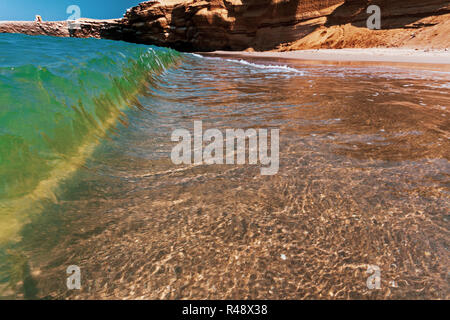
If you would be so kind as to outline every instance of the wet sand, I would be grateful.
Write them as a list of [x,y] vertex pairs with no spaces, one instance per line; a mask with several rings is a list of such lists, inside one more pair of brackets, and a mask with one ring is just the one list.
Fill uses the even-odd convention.
[[210,53],[201,53],[199,54],[210,56],[227,56],[249,58],[260,58],[283,59],[307,61],[324,61],[347,62],[383,62],[384,65],[393,63],[399,66],[403,65],[408,67],[412,65],[423,64],[440,65],[437,67],[443,71],[450,71],[450,51],[444,50],[426,50],[383,48],[368,48],[364,49],[330,49],[304,50],[281,52],[274,52],[270,51],[264,52],[247,52],[217,51]]

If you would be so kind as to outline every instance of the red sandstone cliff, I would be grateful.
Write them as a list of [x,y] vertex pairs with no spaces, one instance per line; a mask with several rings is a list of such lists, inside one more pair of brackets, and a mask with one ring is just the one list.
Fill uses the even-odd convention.
[[[0,23],[0,32],[14,32],[63,36],[104,38],[171,47],[187,51],[242,50],[251,48],[257,50],[289,50],[293,49],[394,46],[427,47],[446,48],[450,42],[450,2],[442,0],[308,0],[164,0],[144,2],[128,10],[122,19],[110,20],[81,20],[81,29],[68,31],[67,22],[14,22]],[[367,14],[365,9],[372,4],[380,5],[382,30],[367,30],[366,25]]]
[[168,43],[173,47],[190,50],[204,51],[221,49],[226,50],[243,50],[250,47],[259,50],[267,50],[275,48],[281,43],[294,41],[310,33],[317,27],[326,23],[327,16],[333,12],[343,0],[324,0],[320,1],[306,0],[292,0],[288,1],[274,0],[224,0],[192,1],[173,1],[171,5],[155,2],[146,2],[129,10],[126,14],[124,20],[127,25],[138,32],[129,35],[137,42],[143,41],[164,44]]
[[[427,48],[441,49],[450,47],[450,2],[442,0],[374,0],[370,1],[352,0],[347,0],[327,18],[327,23],[306,36],[293,42],[282,45],[278,50],[293,50],[319,48],[355,48],[388,47]],[[373,3],[381,7],[381,30],[367,30],[366,25],[367,17],[366,8]]]

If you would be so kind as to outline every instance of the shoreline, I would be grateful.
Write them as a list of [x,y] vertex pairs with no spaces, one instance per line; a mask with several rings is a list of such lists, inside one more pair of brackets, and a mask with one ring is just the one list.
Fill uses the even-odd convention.
[[[38,120],[27,124],[36,130],[12,130],[16,135],[6,141],[14,165],[5,167],[7,192],[27,189],[8,182],[22,177],[13,172],[18,168],[26,174],[39,171],[51,177],[53,172],[35,164],[40,156],[26,150],[45,151],[52,169],[61,160],[63,174],[73,174],[62,183],[56,171],[58,193],[47,184],[36,195],[48,195],[48,201],[28,204],[38,212],[29,212],[18,227],[17,240],[0,251],[0,267],[11,284],[8,288],[0,280],[0,295],[12,299],[92,299],[209,300],[242,298],[248,300],[281,299],[448,299],[450,290],[446,278],[446,205],[450,200],[446,193],[447,156],[448,93],[449,73],[404,70],[383,67],[353,68],[365,62],[335,62],[286,59],[273,64],[300,66],[300,71],[227,62],[235,52],[224,58],[185,58],[173,62],[181,67],[159,73],[167,58],[145,60],[147,49],[127,52],[121,43],[93,44],[81,41],[74,46],[58,39],[40,38],[30,43],[25,38],[10,47],[10,41],[2,42],[5,67],[14,67],[15,57],[22,55],[35,72],[25,75],[21,68],[11,70],[2,81],[11,114],[4,123],[9,130],[10,119],[32,118]],[[174,131],[185,127],[191,139],[196,120],[206,121],[202,127],[217,130],[214,144],[222,138],[222,150],[225,130],[258,130],[272,128],[282,132],[281,148],[277,148],[278,175],[266,176],[249,160],[253,146],[244,142],[244,163],[225,164],[181,165],[173,161]],[[74,265],[80,269],[82,285],[76,290],[70,290],[63,278],[68,276],[66,267]],[[385,280],[379,290],[372,290],[367,284],[369,266],[376,265]],[[26,135],[46,134],[47,150],[28,142]],[[248,53],[243,59],[273,63],[279,59]],[[273,159],[272,146],[279,141],[270,139],[270,156],[261,152],[263,140],[259,134],[259,158]],[[117,113],[120,124],[106,134],[109,127],[102,124]],[[85,150],[67,149],[88,142],[91,130],[96,139]],[[57,76],[67,71],[67,64],[75,72],[69,83]],[[110,84],[119,77],[120,83],[112,85],[120,93],[111,97]],[[121,113],[123,101],[138,112]],[[326,67],[304,64],[328,62],[342,65]],[[76,144],[62,136],[73,133],[79,137]],[[136,86],[141,78],[148,80],[142,91]],[[62,113],[71,104],[76,115]],[[129,69],[139,57],[147,67],[137,62],[136,69]],[[230,150],[240,152],[237,139]],[[82,87],[72,93],[69,89],[78,84]],[[39,72],[49,65],[51,74]],[[24,143],[17,143],[17,137],[26,136]],[[92,99],[94,108],[86,108]],[[94,86],[94,93],[84,90]],[[13,108],[18,102],[23,108]]]
[[421,50],[400,48],[365,48],[357,49],[350,48],[346,49],[331,49],[301,50],[280,52],[270,51],[261,52],[231,51],[197,52],[197,54],[205,56],[228,57],[258,59],[288,60],[310,64],[325,63],[334,64],[387,65],[402,67],[425,69],[436,69],[440,71],[450,71],[450,52],[445,49],[437,50]]

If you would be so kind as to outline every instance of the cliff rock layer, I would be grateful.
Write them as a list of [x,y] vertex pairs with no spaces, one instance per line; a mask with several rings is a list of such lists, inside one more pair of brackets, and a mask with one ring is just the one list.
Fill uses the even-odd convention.
[[[326,24],[318,28],[313,32],[291,43],[286,43],[280,46],[278,50],[291,50],[325,48],[357,48],[380,47],[434,48],[439,49],[447,48],[450,43],[450,2],[441,0],[402,0],[398,1],[382,0],[363,1],[359,0],[347,0],[332,13],[328,16]],[[374,4],[381,8],[381,30],[368,30],[366,24],[368,15],[365,8]]]
[[126,35],[137,42],[152,42],[158,44],[168,44],[173,47],[186,50],[208,51],[213,50],[243,50],[249,48],[260,50],[272,49],[283,43],[294,41],[306,35],[319,26],[325,24],[329,16],[343,0],[324,0],[320,1],[308,0],[212,0],[208,1],[192,0],[190,1],[154,2],[145,2],[138,6],[130,9],[125,15],[124,22],[130,29],[138,32],[132,32]]
[[[450,2],[442,0],[261,0],[162,0],[144,2],[128,10],[122,19],[110,20],[82,20],[80,29],[68,30],[67,22],[18,22],[0,23],[0,32],[18,32],[30,34],[43,34],[60,36],[93,37],[167,46],[184,51],[241,50],[251,49],[258,50],[289,50],[293,49],[391,46],[447,47],[449,40]],[[370,30],[366,28],[367,7],[373,3],[381,7],[381,30]]]

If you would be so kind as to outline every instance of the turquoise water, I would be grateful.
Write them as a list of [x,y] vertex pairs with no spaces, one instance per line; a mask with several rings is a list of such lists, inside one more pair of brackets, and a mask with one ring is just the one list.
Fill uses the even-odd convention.
[[60,180],[66,177],[77,168],[99,139],[111,134],[114,124],[119,121],[126,123],[123,111],[132,106],[141,107],[136,97],[153,78],[179,59],[180,54],[173,50],[119,42],[89,39],[65,39],[49,37],[34,37],[12,34],[1,34],[0,39],[0,241],[8,240],[21,225],[22,211],[30,211],[39,199],[52,197]]

